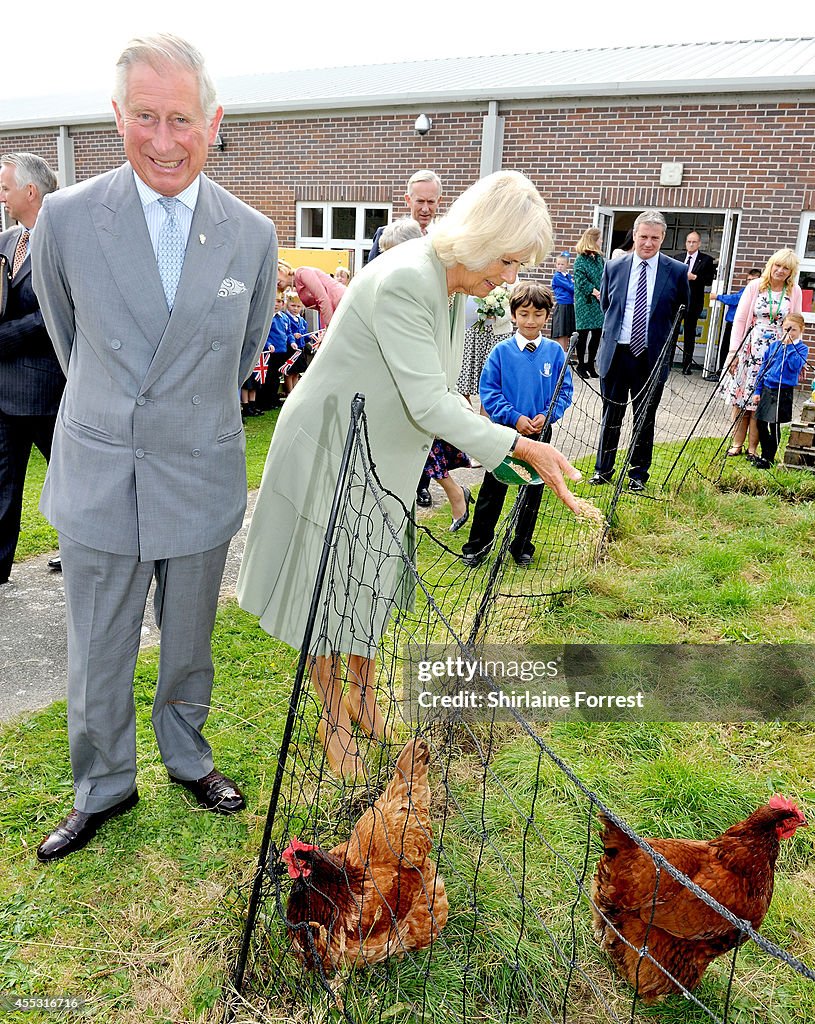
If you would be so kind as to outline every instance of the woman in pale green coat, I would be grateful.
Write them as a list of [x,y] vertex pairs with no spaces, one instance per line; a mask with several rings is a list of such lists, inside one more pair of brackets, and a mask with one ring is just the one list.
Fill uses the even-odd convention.
[[[396,496],[385,500],[396,524],[404,518],[400,504],[410,507],[433,437],[440,436],[476,457],[487,469],[494,469],[510,451],[530,463],[572,512],[578,507],[563,478],[580,479],[580,475],[557,450],[475,414],[454,390],[462,356],[465,294],[483,297],[497,285],[514,282],[520,265],[537,263],[551,250],[551,223],[546,205],[530,181],[517,172],[501,171],[480,180],[457,200],[431,236],[406,242],[381,255],[355,276],[334,317],[309,371],[287,400],[277,424],[247,539],[238,585],[240,606],[258,615],[263,630],[294,647],[300,647],[355,393],[364,394],[371,455],[382,485]],[[368,537],[374,532],[385,548],[372,560],[361,537],[346,548],[349,595],[345,608],[317,642],[311,678],[324,707],[319,729],[330,766],[338,775],[361,776],[363,768],[352,725],[383,738],[386,726],[373,694],[373,651],[387,623],[402,575],[402,563],[386,536],[377,506],[368,498],[363,509]],[[343,696],[341,655],[346,656],[349,691]]]

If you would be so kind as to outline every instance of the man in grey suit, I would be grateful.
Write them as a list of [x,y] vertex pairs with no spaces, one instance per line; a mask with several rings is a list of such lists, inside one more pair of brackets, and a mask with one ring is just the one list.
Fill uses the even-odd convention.
[[36,445],[47,461],[50,456],[55,419],[65,380],[47,332],[32,284],[31,271],[30,240],[44,197],[57,189],[57,179],[47,162],[33,153],[13,153],[0,156],[0,202],[19,224],[0,235],[0,274],[6,275],[6,281],[0,281],[0,585],[8,582],[19,535],[25,477],[32,446]]
[[38,859],[48,862],[83,847],[105,821],[137,804],[133,678],[147,593],[156,578],[155,610],[161,633],[160,661],[152,719],[160,751],[171,781],[186,787],[203,807],[229,815],[243,808],[244,798],[236,784],[214,768],[211,747],[202,734],[212,689],[211,635],[228,543],[241,524],[246,501],[245,448],[237,393],[267,335],[273,311],[278,252],[273,224],[201,174],[209,147],[215,140],[222,115],[200,53],[181,39],[164,35],[133,41],[119,58],[113,107],[128,162],[116,170],[54,194],[42,207],[34,248],[34,282],[48,329],[67,377],[41,508],[59,532],[64,569],[68,630],[68,726],[75,794],[74,809],[38,846]]

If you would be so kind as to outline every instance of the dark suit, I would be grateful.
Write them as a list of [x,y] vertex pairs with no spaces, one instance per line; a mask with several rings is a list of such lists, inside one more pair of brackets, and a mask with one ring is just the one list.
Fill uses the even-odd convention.
[[382,233],[387,225],[381,225],[376,231],[372,240],[372,245],[368,257],[366,261],[366,265],[374,259],[380,254],[380,241]]
[[[683,331],[683,353],[682,366],[683,370],[690,369],[692,361],[696,335],[696,329],[699,318],[704,307],[705,297],[705,289],[711,285],[715,275],[716,265],[714,259],[709,254],[698,250],[692,271],[695,276],[695,280],[689,282],[689,300],[684,320]],[[685,263],[687,272],[687,252],[677,253],[675,258]]]
[[670,359],[665,359],[661,365],[658,380],[653,390],[646,388],[650,373],[660,360],[675,315],[680,305],[688,304],[688,280],[685,265],[660,253],[648,317],[646,351],[636,359],[631,355],[629,344],[618,344],[628,299],[629,280],[633,265],[639,266],[640,259],[632,253],[606,263],[601,284],[601,304],[605,317],[597,360],[603,404],[601,435],[596,462],[596,473],[611,480],[626,406],[630,400],[635,421],[642,415],[643,425],[632,451],[629,469],[630,479],[647,481],[652,456],[655,414],[670,367]]
[[[47,332],[32,285],[30,254],[11,283],[5,312],[0,320],[0,583],[8,579],[19,534],[25,473],[33,444],[49,459],[56,416],[65,380]],[[16,227],[0,234],[0,251],[7,256],[9,274],[22,227]]]

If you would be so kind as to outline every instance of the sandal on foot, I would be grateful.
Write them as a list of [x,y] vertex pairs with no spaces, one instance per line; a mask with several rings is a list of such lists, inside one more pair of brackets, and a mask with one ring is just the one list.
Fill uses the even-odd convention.
[[743,446],[732,446],[727,450],[726,454],[728,457],[732,457],[741,455],[743,451]]

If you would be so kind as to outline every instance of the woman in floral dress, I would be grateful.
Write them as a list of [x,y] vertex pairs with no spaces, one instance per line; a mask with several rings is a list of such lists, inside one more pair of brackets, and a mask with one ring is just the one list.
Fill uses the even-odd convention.
[[758,432],[754,414],[758,401],[755,391],[756,379],[766,351],[770,344],[782,336],[782,324],[788,313],[802,311],[802,292],[796,282],[799,268],[798,258],[792,250],[786,248],[777,251],[768,261],[760,278],[747,286],[739,302],[731,335],[730,349],[727,356],[722,384],[722,393],[733,408],[734,431],[729,456],[736,456],[742,453],[745,437],[748,445],[747,459],[756,459],[758,445]]

